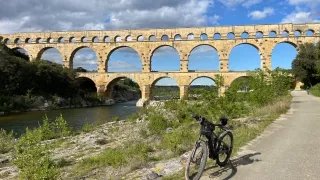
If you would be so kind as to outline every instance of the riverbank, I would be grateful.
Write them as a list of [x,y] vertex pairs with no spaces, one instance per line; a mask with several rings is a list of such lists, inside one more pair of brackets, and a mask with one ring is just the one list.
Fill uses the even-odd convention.
[[[54,162],[59,165],[60,179],[102,179],[109,177],[115,179],[154,179],[160,177],[171,179],[183,179],[182,172],[189,152],[192,148],[194,141],[194,137],[198,132],[199,124],[193,120],[190,122],[186,116],[185,122],[176,124],[174,128],[168,127],[160,135],[159,128],[165,123],[153,114],[162,114],[168,119],[179,119],[177,112],[169,112],[162,109],[169,104],[164,104],[159,108],[153,108],[149,107],[149,112],[146,117],[143,112],[126,120],[107,123],[96,127],[85,127],[79,134],[51,140],[42,141],[42,143],[50,146],[51,157]],[[231,120],[230,126],[234,129],[235,140],[234,155],[238,149],[260,134],[263,130],[268,125],[282,113],[284,113],[290,108],[290,97],[283,97],[268,105],[254,110],[249,116]],[[9,164],[13,161],[14,152],[0,155],[0,178],[5,179],[18,179],[18,168]],[[151,117],[158,120],[150,120]],[[150,111],[156,111],[151,114]]]

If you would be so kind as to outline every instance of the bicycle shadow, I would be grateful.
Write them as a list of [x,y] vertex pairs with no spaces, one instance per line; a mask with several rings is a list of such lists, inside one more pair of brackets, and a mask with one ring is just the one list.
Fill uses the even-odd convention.
[[[255,162],[258,162],[262,160],[251,158],[254,156],[260,155],[262,153],[258,152],[255,152],[257,153],[253,153],[247,154],[238,158],[231,160],[232,164],[229,163],[228,165],[212,173],[210,173],[209,178],[215,178],[220,176],[224,173],[228,173],[231,169],[231,173],[228,176],[223,178],[223,180],[227,180],[232,178],[237,172],[237,167],[239,166],[243,166],[251,164]],[[215,166],[205,169],[205,171],[206,171],[220,166],[216,165]]]

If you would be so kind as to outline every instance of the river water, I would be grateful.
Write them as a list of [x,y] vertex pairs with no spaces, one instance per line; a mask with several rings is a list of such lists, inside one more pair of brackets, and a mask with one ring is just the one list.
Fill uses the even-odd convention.
[[128,101],[130,102],[120,103],[110,106],[104,106],[83,108],[71,109],[66,109],[46,111],[42,111],[19,113],[15,114],[3,115],[0,116],[0,128],[10,131],[13,130],[17,136],[25,132],[26,127],[33,128],[38,127],[38,123],[43,121],[41,120],[46,114],[49,119],[53,120],[54,119],[61,114],[71,127],[75,130],[81,129],[84,124],[103,123],[107,122],[111,120],[116,116],[120,118],[120,119],[124,119],[139,109],[135,106],[137,101]]

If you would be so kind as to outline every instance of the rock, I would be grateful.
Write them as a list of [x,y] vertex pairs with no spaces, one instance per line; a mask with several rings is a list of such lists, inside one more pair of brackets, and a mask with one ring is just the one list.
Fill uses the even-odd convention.
[[166,133],[172,133],[173,132],[173,128],[170,127],[166,129]]
[[137,107],[144,107],[146,105],[147,101],[142,99],[141,100],[140,98],[136,104]]
[[105,101],[105,105],[111,105],[115,104],[115,101],[113,99],[109,99]]
[[49,107],[49,103],[47,102],[45,103],[44,104],[45,109],[46,108]]
[[148,106],[153,107],[160,107],[164,106],[164,102],[158,101],[150,101],[148,105]]
[[180,162],[180,158],[176,159],[175,159],[162,163],[160,163],[156,165],[156,169],[160,169],[160,172],[158,174],[161,176],[167,176],[175,173],[183,169],[183,165]]
[[152,171],[150,175],[149,173],[146,177],[147,180],[151,180],[156,179],[162,177],[156,173]]

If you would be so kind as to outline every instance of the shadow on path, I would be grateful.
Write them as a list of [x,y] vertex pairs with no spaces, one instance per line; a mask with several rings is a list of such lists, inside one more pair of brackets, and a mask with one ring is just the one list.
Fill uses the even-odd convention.
[[[254,156],[262,154],[259,152],[255,152],[257,153],[253,153],[247,154],[236,159],[231,160],[232,164],[229,163],[228,165],[212,173],[210,173],[209,178],[216,178],[220,176],[225,172],[228,173],[229,175],[226,176],[228,177],[223,178],[223,180],[227,180],[232,178],[237,172],[237,167],[239,166],[243,166],[251,164],[255,162],[258,162],[262,160],[251,158]],[[205,169],[205,171],[215,168],[220,166],[215,165],[215,166]],[[229,170],[231,170],[231,172],[230,171]]]

